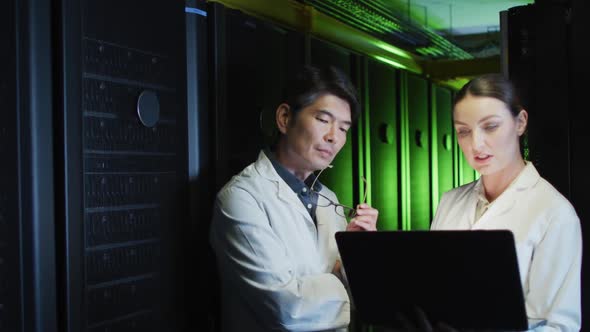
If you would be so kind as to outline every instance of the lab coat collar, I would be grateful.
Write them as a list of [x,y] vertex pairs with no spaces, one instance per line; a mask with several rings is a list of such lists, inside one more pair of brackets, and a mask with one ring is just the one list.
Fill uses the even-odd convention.
[[[527,161],[525,166],[515,180],[493,203],[476,224],[483,222],[488,219],[502,215],[511,209],[519,198],[519,194],[526,191],[533,186],[540,180],[540,176],[533,164]],[[481,177],[474,187],[473,193],[475,202],[477,202],[479,191],[482,190],[483,183]]]
[[534,166],[530,161],[526,161],[526,165],[514,184],[513,183],[514,190],[518,191],[522,191],[528,189],[536,184],[541,179],[540,175]]
[[276,171],[267,155],[266,155],[264,151],[261,151],[257,160],[254,165],[257,172],[263,177],[276,184],[277,189],[276,193],[278,198],[296,208],[305,218],[310,223],[314,224],[311,216],[297,195],[293,190],[280,176]]

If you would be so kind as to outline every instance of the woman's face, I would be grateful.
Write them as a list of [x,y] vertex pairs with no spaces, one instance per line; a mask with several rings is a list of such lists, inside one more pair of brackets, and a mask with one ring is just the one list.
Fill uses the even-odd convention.
[[519,146],[519,137],[525,132],[527,121],[527,112],[522,109],[517,118],[513,116],[505,103],[501,100],[490,97],[481,97],[468,94],[454,106],[454,126],[456,131],[458,142],[469,164],[482,175],[488,175],[507,170],[508,168],[522,166],[522,159]]

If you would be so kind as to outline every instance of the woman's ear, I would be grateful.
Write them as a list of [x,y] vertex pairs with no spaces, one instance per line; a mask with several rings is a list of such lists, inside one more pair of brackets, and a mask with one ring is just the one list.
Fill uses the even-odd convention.
[[522,136],[526,130],[528,122],[528,114],[525,109],[521,110],[517,117],[517,130],[518,136]]
[[278,129],[282,134],[286,134],[290,121],[291,121],[292,113],[288,104],[284,103],[282,103],[277,107],[276,114],[276,124]]

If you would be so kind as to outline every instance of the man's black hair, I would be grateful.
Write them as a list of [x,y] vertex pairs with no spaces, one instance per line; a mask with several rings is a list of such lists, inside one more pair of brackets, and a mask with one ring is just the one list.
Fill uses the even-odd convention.
[[360,104],[358,100],[357,91],[347,75],[337,67],[331,66],[319,68],[312,66],[304,66],[285,84],[283,102],[289,105],[294,115],[295,115],[304,108],[312,104],[319,98],[325,95],[333,95],[344,100],[349,104],[351,112],[351,118],[354,124],[360,114]]

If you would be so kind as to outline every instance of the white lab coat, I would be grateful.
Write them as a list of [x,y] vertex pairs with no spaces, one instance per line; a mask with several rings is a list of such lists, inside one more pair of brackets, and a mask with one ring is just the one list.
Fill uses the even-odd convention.
[[[218,193],[211,226],[210,241],[215,253],[220,274],[222,297],[222,331],[317,331],[347,328],[350,318],[350,303],[346,288],[341,280],[331,272],[335,262],[339,257],[334,236],[335,232],[346,229],[346,220],[336,214],[333,206],[316,210],[317,228],[309,213],[295,193],[278,175],[267,156],[262,151],[257,161],[232,178]],[[335,194],[324,186],[321,192],[337,202]]]
[[441,199],[431,229],[436,230],[465,229],[507,229],[513,232],[515,239],[521,280],[525,297],[529,328],[535,331],[579,331],[581,324],[581,269],[582,239],[579,219],[572,205],[554,187],[541,177],[531,162],[527,164],[520,175],[493,203],[477,222],[474,221],[479,188],[482,184],[481,179],[445,193]]

